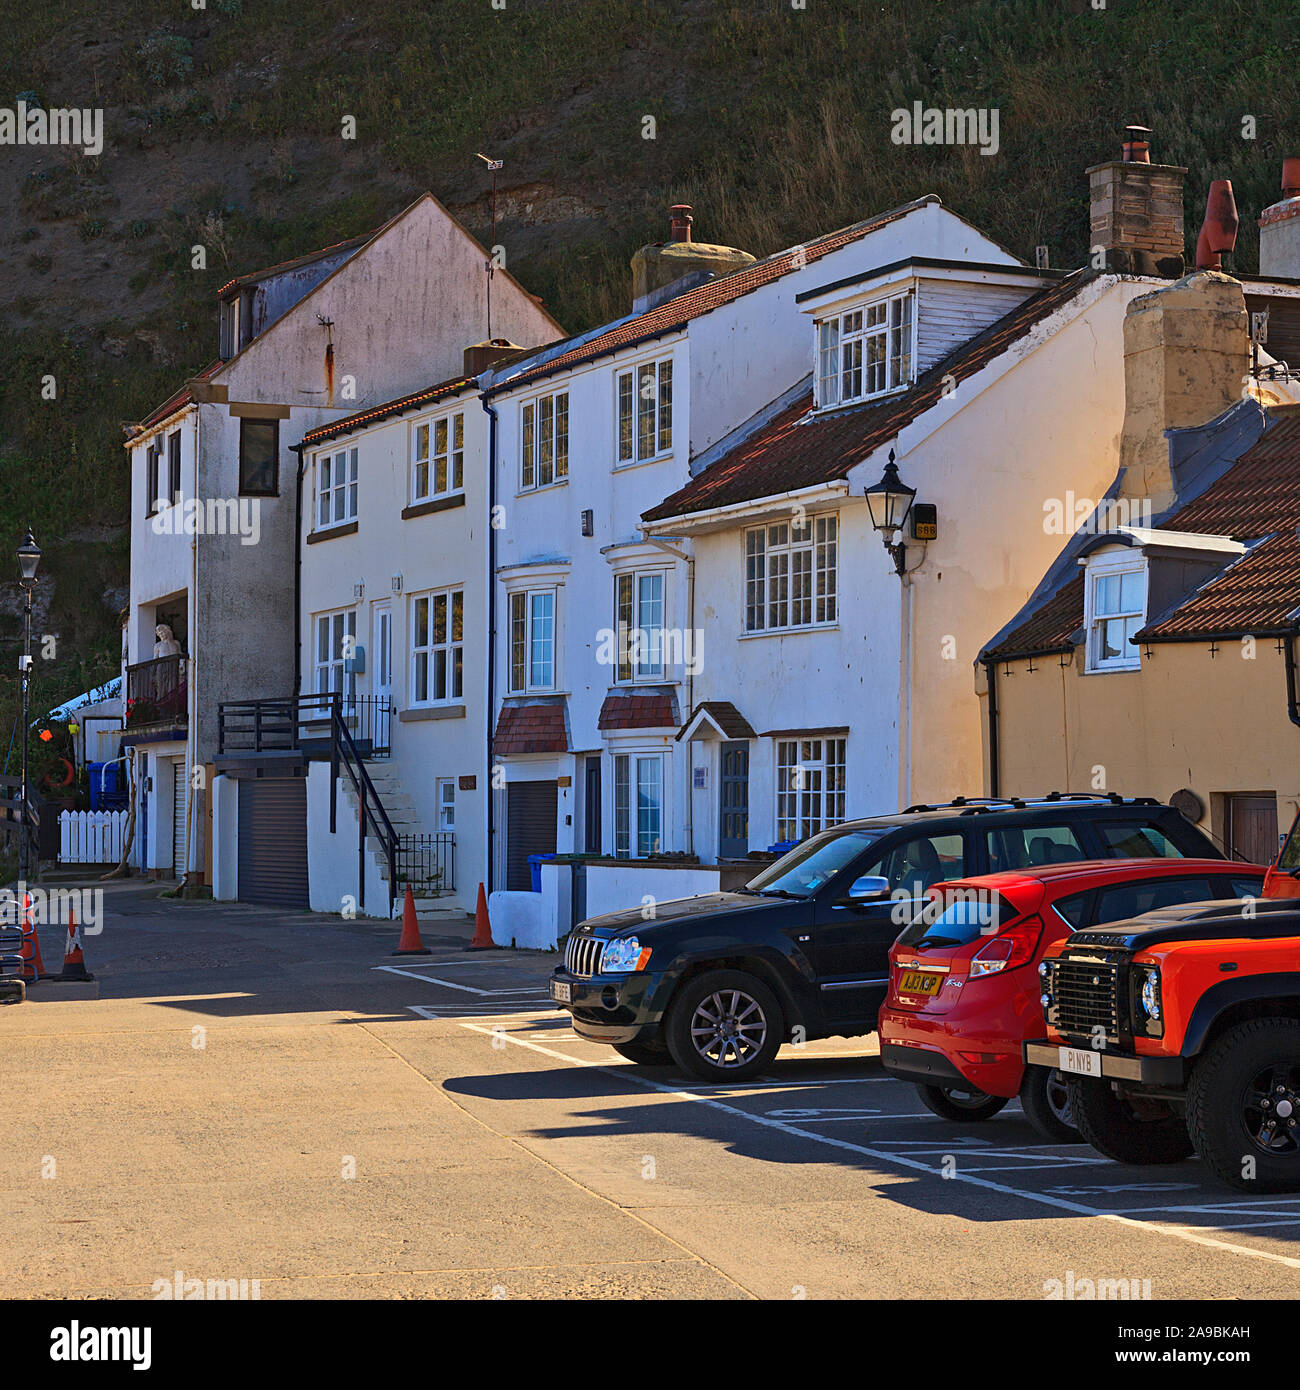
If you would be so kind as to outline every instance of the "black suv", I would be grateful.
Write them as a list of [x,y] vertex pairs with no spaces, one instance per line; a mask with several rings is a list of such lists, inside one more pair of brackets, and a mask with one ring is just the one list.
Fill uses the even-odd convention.
[[1161,856],[1223,858],[1215,846],[1177,811],[1150,798],[1052,793],[1039,799],[964,799],[848,822],[816,834],[758,873],[744,888],[598,916],[580,923],[567,937],[564,962],[551,976],[551,996],[571,1013],[575,1033],[609,1045],[639,1065],[674,1062],[689,1074],[711,1080],[740,1081],[766,1068],[784,1041],[871,1033],[888,987],[890,945],[916,912],[910,905],[936,882],[1005,870],[1075,860]]

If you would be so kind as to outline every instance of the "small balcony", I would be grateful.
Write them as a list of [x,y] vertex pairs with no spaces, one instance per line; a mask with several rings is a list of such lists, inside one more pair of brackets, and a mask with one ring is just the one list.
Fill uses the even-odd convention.
[[188,701],[187,658],[182,655],[173,655],[131,665],[126,668],[125,726],[129,730],[166,727],[183,728],[187,726]]

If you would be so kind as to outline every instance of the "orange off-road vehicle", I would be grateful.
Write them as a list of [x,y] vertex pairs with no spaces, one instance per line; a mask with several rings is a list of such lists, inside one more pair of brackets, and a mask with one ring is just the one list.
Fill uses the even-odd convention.
[[1173,1163],[1196,1152],[1219,1179],[1240,1190],[1260,1192],[1300,1189],[1300,816],[1265,883],[1265,898],[1178,906],[1073,934],[1051,949],[1040,965],[1041,999],[1049,1037],[1024,1044],[1025,1062],[1059,1069],[1066,1076],[1074,1122],[1084,1138],[1103,1154],[1122,1163]]

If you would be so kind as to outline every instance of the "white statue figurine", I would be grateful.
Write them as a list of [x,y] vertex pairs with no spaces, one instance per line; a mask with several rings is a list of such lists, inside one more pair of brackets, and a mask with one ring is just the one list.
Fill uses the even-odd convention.
[[182,651],[181,645],[174,637],[171,627],[165,623],[159,623],[155,630],[156,640],[154,650],[154,658],[159,659],[164,657],[180,655]]

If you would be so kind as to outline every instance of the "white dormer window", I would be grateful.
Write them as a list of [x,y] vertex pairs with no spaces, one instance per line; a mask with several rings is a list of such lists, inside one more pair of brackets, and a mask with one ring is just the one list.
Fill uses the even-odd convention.
[[817,323],[817,405],[824,408],[870,399],[911,384],[915,362],[913,296],[910,292],[873,302]]
[[1130,640],[1145,624],[1147,585],[1145,560],[1126,552],[1122,557],[1101,559],[1087,565],[1086,581],[1087,670],[1091,672],[1140,669],[1140,651]]

